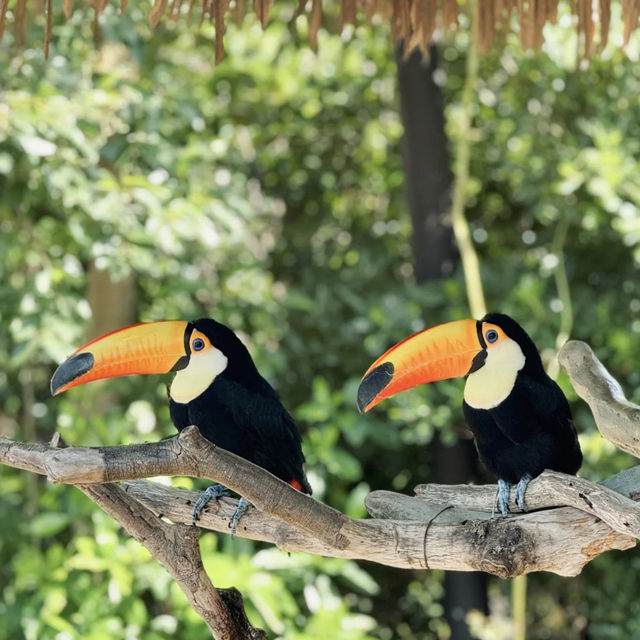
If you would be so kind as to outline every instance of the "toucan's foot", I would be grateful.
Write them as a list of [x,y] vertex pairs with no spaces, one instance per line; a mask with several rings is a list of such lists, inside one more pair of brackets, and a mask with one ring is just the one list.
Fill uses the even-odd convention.
[[235,537],[238,522],[248,507],[251,503],[244,497],[240,497],[237,507],[235,511],[230,520],[229,526],[231,530],[231,535]]
[[195,524],[199,518],[201,512],[208,502],[212,499],[218,501],[220,497],[228,495],[228,493],[223,485],[218,484],[208,487],[200,496],[193,507],[192,516],[192,524]]
[[496,500],[497,504],[502,516],[506,517],[509,510],[509,505],[510,489],[511,485],[502,479],[498,479],[498,488]]
[[528,485],[532,478],[530,474],[526,473],[519,481],[516,488],[516,503],[518,507],[521,511],[526,512],[525,504],[524,502],[525,492]]

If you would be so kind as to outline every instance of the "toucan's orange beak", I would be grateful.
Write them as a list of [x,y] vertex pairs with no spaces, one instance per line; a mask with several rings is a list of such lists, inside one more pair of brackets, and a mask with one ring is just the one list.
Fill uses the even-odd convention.
[[474,320],[462,320],[451,322],[421,331],[395,345],[374,362],[365,374],[359,386],[357,400],[360,411],[366,412],[384,399],[409,388],[434,381],[463,376],[482,365],[486,352],[478,334],[478,323]]
[[88,343],[79,349],[57,368],[51,380],[51,393],[55,395],[75,386],[99,379],[136,374],[166,373],[186,367],[189,360],[188,340],[192,325],[184,321],[162,321],[133,325],[107,334]]

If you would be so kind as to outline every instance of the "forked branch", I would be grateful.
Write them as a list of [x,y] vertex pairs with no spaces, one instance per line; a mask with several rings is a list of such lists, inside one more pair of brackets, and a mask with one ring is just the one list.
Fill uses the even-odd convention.
[[[352,519],[296,491],[261,468],[213,445],[202,437],[194,426],[172,439],[143,445],[96,448],[71,447],[66,449],[0,442],[0,461],[46,474],[55,481],[76,484],[110,482],[163,474],[203,477],[223,483],[257,505],[241,519],[238,535],[270,541],[287,550],[300,550],[338,557],[365,559],[402,568],[434,568],[458,570],[482,570],[505,577],[537,570],[546,570],[573,576],[589,560],[606,550],[628,548],[640,534],[637,521],[615,510],[621,500],[626,514],[635,514],[637,505],[624,496],[613,492],[613,502],[606,501],[611,492],[581,479],[581,489],[599,497],[589,505],[578,498],[579,508],[562,508],[491,519],[489,510],[475,517],[453,504],[443,514],[441,502],[435,507],[417,498],[392,496],[391,505],[410,502],[427,507],[427,513],[409,509],[399,513],[382,513],[383,517],[364,520]],[[193,493],[139,483],[130,483],[124,486],[126,494],[156,513],[179,523],[190,523]],[[538,499],[546,506],[563,502],[556,496],[558,483],[567,482],[567,495],[576,478],[550,473],[553,490],[544,491],[545,477],[538,479],[528,501],[530,508],[536,508]],[[218,514],[205,513],[200,524],[228,532],[228,520]],[[614,515],[615,530],[601,520],[603,505]],[[226,517],[231,502],[223,500],[218,508]],[[481,512],[490,504],[485,497],[474,506]]]
[[[127,533],[140,542],[169,572],[183,591],[193,608],[203,619],[218,640],[266,640],[267,636],[262,630],[252,627],[245,614],[242,597],[236,589],[216,589],[205,572],[200,553],[198,529],[184,524],[169,524],[156,516],[120,486],[112,483],[77,485],[79,489],[121,525]],[[51,444],[51,449],[60,449],[64,445],[56,433]]]
[[[189,427],[173,439],[142,445],[93,448],[73,447],[62,449],[45,445],[0,441],[0,462],[47,475],[52,481],[78,485],[108,511],[112,500],[131,500],[144,510],[137,515],[145,522],[153,512],[155,520],[187,540],[191,513],[195,493],[146,482],[127,482],[121,489],[111,486],[104,495],[97,495],[101,484],[164,475],[184,475],[217,481],[249,499],[256,506],[244,515],[238,529],[238,536],[271,542],[286,551],[302,551],[336,557],[363,559],[401,568],[434,568],[454,570],[481,570],[504,577],[542,570],[570,576],[579,573],[584,564],[607,550],[630,548],[640,536],[640,506],[632,500],[640,496],[640,467],[626,471],[601,484],[549,471],[530,483],[525,499],[530,513],[515,513],[507,518],[491,518],[496,487],[420,485],[416,497],[377,491],[367,497],[367,507],[374,518],[355,520],[299,492],[257,466],[219,448],[202,438],[195,427]],[[598,425],[605,436],[632,452],[640,429],[640,409],[625,401],[620,392],[611,393],[611,380],[595,357],[585,362],[584,347],[568,342],[560,356],[579,392],[598,407]],[[198,524],[202,527],[225,532],[236,501],[225,498],[207,509]],[[585,392],[581,385],[585,370],[590,375]],[[181,525],[176,528],[161,521],[159,515]]]
[[560,363],[570,376],[573,387],[581,398],[587,402],[594,416],[598,429],[603,436],[619,448],[635,456],[640,458],[640,407],[627,400],[619,384],[609,373],[586,343],[579,341],[568,341],[560,351],[558,357]]

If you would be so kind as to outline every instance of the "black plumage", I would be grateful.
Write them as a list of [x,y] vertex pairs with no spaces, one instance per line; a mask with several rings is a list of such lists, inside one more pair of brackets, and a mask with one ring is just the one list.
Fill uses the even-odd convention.
[[231,329],[211,319],[202,319],[190,323],[199,331],[207,336],[213,345],[223,353],[228,360],[226,368],[217,376],[206,390],[188,403],[179,403],[170,398],[170,412],[173,423],[179,431],[190,425],[196,425],[204,437],[215,444],[256,464],[305,493],[311,494],[311,488],[303,470],[304,459],[300,437],[294,421],[271,386],[259,373],[247,349]]
[[385,399],[418,385],[451,378],[466,377],[463,410],[466,420],[474,434],[478,452],[488,469],[498,476],[498,504],[501,512],[506,515],[511,485],[516,484],[516,504],[524,509],[524,496],[528,482],[547,468],[575,475],[581,465],[582,457],[568,402],[558,385],[547,375],[535,345],[520,325],[507,315],[490,313],[480,320],[458,320],[425,329],[397,343],[380,356],[365,373],[358,389],[357,403],[360,410],[366,412]]
[[533,342],[523,329],[511,318],[503,314],[489,314],[481,320],[501,327],[509,337],[519,345],[525,357],[524,366],[517,374],[513,388],[507,397],[494,408],[486,409],[473,408],[464,401],[463,409],[466,420],[474,434],[479,454],[489,470],[508,483],[515,484],[525,476],[537,477],[545,468],[571,474],[576,474],[582,463],[582,456],[569,405],[560,387],[546,374],[539,354]]
[[[203,436],[215,444],[260,466],[300,491],[310,494],[311,488],[303,470],[304,459],[300,437],[294,422],[267,381],[259,374],[248,351],[231,329],[211,319],[203,319],[193,322],[175,320],[141,323],[122,328],[90,341],[75,352],[57,368],[51,380],[51,391],[54,395],[95,380],[135,374],[163,374],[174,372],[175,376],[169,388],[170,411],[173,422],[179,431],[192,424],[198,427]],[[194,523],[209,499],[224,496],[225,489],[221,484],[206,489],[192,508]],[[230,523],[232,534],[249,502],[242,496]]]
[[479,455],[489,470],[510,484],[517,483],[526,473],[535,478],[546,468],[575,475],[581,465],[582,458],[568,404],[565,397],[554,382],[540,383],[523,374],[518,376],[510,396],[495,408],[487,410],[472,408],[464,401],[463,409],[466,420],[474,435]]

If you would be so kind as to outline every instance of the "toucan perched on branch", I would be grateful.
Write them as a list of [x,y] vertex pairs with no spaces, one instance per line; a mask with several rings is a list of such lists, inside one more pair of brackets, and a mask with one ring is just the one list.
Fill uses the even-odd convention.
[[[178,431],[190,425],[196,425],[203,436],[215,444],[260,466],[304,493],[311,494],[311,488],[303,470],[304,457],[299,433],[293,420],[270,385],[259,373],[247,349],[231,329],[211,319],[201,319],[193,322],[167,321],[138,324],[109,333],[84,345],[58,367],[50,381],[53,396],[68,389],[94,380],[126,375],[177,372],[169,388],[170,415]],[[209,498],[223,496],[224,486],[215,484],[204,492],[194,507],[193,515],[194,523]],[[249,502],[241,498],[230,525],[234,534],[237,522]]]
[[582,456],[568,403],[561,389],[546,374],[536,347],[523,328],[507,315],[490,313],[481,320],[464,320],[447,323],[419,332],[394,346],[375,361],[365,374],[359,386],[357,399],[359,410],[366,412],[382,400],[411,387],[438,380],[467,376],[464,392],[463,410],[466,420],[474,435],[479,454],[486,466],[499,477],[498,504],[502,514],[507,515],[510,486],[517,483],[516,502],[524,510],[524,493],[528,482],[547,468],[571,474],[576,474],[582,463]]

